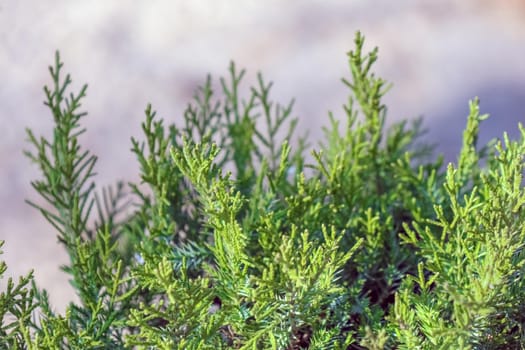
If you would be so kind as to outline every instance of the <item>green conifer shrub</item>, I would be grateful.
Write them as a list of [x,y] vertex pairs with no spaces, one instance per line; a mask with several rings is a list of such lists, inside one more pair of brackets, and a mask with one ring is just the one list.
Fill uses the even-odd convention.
[[[40,168],[42,176],[31,184],[41,198],[30,202],[53,226],[71,261],[61,268],[68,274],[80,300],[58,315],[49,304],[47,292],[36,287],[32,273],[8,284],[0,296],[0,349],[519,349],[525,346],[524,268],[525,200],[522,183],[525,129],[520,125],[521,139],[513,142],[506,136],[479,149],[477,142],[479,123],[487,117],[479,113],[478,100],[472,100],[458,163],[443,167],[442,157],[433,158],[432,148],[418,142],[422,122],[401,122],[385,128],[386,107],[381,101],[389,86],[370,70],[377,59],[377,49],[364,54],[362,34],[357,33],[354,50],[348,54],[351,79],[343,79],[351,94],[344,108],[345,124],[330,114],[324,142],[307,157],[304,137],[291,146],[297,120],[291,118],[293,104],[279,105],[270,99],[271,84],[258,75],[257,84],[246,91],[240,90],[244,73],[231,64],[228,79],[220,79],[220,94],[216,96],[209,76],[186,109],[182,125],[166,125],[148,105],[142,126],[144,138],[132,138],[132,151],[139,161],[141,182],[100,189],[94,183],[96,157],[80,145],[84,113],[80,110],[87,86],[77,94],[69,93],[70,77],[63,75],[59,54],[50,70],[53,84],[44,88],[47,104],[55,120],[52,138],[38,137],[26,130],[31,150],[25,153]],[[0,276],[8,269],[2,261]]]

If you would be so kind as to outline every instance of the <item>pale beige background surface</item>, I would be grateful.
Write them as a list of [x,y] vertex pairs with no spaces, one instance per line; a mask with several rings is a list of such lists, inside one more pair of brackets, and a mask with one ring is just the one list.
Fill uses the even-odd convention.
[[[84,120],[89,132],[81,141],[99,156],[97,180],[103,185],[134,178],[138,166],[129,151],[131,135],[139,135],[144,106],[150,101],[160,115],[170,121],[178,120],[193,91],[209,71],[216,77],[225,74],[231,58],[248,70],[248,80],[253,80],[258,69],[274,84],[274,96],[283,102],[296,97],[296,115],[301,118],[300,131],[309,130],[314,142],[319,139],[321,126],[326,125],[328,109],[342,117],[340,106],[346,101],[347,91],[339,79],[348,75],[345,53],[352,48],[355,30],[359,29],[366,35],[369,46],[380,46],[380,60],[375,69],[395,86],[387,97],[391,121],[424,115],[429,129],[428,142],[438,142],[450,161],[457,151],[470,97],[481,96],[481,109],[494,115],[482,128],[482,140],[499,135],[506,129],[516,136],[516,125],[525,115],[525,6],[523,1],[473,0],[442,1],[404,0],[304,1],[294,0],[238,1],[132,1],[0,0],[0,213],[0,239],[7,241],[2,258],[9,264],[8,276],[16,276],[36,267],[37,282],[50,291],[52,301],[60,310],[73,295],[66,276],[57,269],[67,258],[56,242],[55,234],[37,212],[23,203],[24,198],[37,199],[28,182],[39,174],[23,155],[26,125],[39,134],[49,135],[52,118],[43,105],[42,85],[50,82],[47,69],[57,48],[61,51],[66,70],[72,74],[76,86],[89,82],[88,97],[83,103],[90,115]],[[0,291],[6,285],[0,280]]]

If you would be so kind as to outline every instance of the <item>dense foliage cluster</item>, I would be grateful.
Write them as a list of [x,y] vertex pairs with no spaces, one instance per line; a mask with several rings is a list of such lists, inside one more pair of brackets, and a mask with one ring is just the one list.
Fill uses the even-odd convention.
[[[141,183],[100,189],[92,182],[97,158],[79,144],[85,130],[80,123],[85,114],[79,110],[87,89],[85,85],[78,94],[69,94],[70,76],[63,77],[59,55],[50,71],[54,85],[45,88],[46,102],[54,118],[54,133],[49,139],[27,132],[32,149],[25,154],[40,167],[42,177],[31,184],[42,199],[29,202],[53,225],[71,260],[64,268],[80,300],[69,305],[65,314],[57,314],[49,304],[47,293],[37,287],[31,274],[9,283],[0,296],[0,349],[518,349],[524,346],[525,301],[524,271],[525,199],[522,182],[525,129],[520,126],[521,139],[515,142],[506,137],[479,149],[476,144],[479,124],[486,116],[480,115],[477,100],[472,101],[458,162],[444,167],[440,157],[432,161],[432,148],[419,143],[420,122],[385,125],[386,108],[381,99],[389,87],[371,72],[378,51],[362,52],[364,38],[357,33],[354,50],[348,54],[351,79],[342,81],[352,91],[344,110],[346,120],[330,115],[323,143],[307,157],[304,137],[293,143],[296,120],[291,119],[292,104],[278,105],[270,99],[271,86],[259,74],[257,84],[246,91],[240,89],[244,73],[231,64],[228,79],[221,79],[218,97],[209,77],[185,111],[182,125],[166,125],[148,105],[142,126],[144,138],[132,138],[132,150],[140,163]],[[0,276],[8,268],[1,263]]]

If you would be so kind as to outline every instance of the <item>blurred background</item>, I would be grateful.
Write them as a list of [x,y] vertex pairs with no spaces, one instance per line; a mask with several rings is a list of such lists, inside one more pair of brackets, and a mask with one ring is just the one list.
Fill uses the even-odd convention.
[[[284,104],[295,97],[295,115],[300,118],[299,133],[309,130],[311,145],[316,146],[322,136],[321,127],[328,124],[328,110],[343,119],[342,107],[349,92],[339,79],[349,76],[346,52],[352,48],[355,31],[362,30],[369,49],[379,45],[379,60],[375,67],[376,72],[394,85],[384,100],[389,107],[389,123],[407,118],[424,117],[424,126],[430,129],[424,141],[439,144],[438,151],[445,154],[447,161],[453,161],[460,147],[462,130],[468,113],[468,100],[480,96],[482,113],[490,113],[492,117],[481,126],[481,142],[500,136],[505,129],[514,137],[518,135],[517,123],[525,118],[525,1],[521,0],[397,0],[344,0],[188,1],[142,1],[0,0],[0,213],[0,240],[6,240],[3,258],[8,264],[7,276],[18,276],[34,269],[38,284],[50,291],[52,304],[60,311],[74,295],[65,275],[59,269],[59,265],[67,262],[67,257],[50,226],[24,199],[39,200],[29,183],[40,175],[21,151],[27,147],[25,130],[28,126],[38,135],[50,136],[53,118],[43,104],[43,85],[51,83],[47,67],[53,62],[55,50],[60,50],[66,72],[71,72],[76,90],[84,83],[90,84],[83,106],[89,113],[83,123],[89,130],[80,141],[99,157],[96,179],[100,185],[108,185],[120,180],[137,180],[138,165],[130,152],[130,136],[140,136],[140,124],[146,104],[150,103],[168,123],[179,120],[196,87],[204,82],[207,72],[215,78],[226,75],[230,60],[247,69],[246,86],[254,81],[258,70],[274,83],[273,97]],[[0,281],[0,291],[5,290],[6,278]]]

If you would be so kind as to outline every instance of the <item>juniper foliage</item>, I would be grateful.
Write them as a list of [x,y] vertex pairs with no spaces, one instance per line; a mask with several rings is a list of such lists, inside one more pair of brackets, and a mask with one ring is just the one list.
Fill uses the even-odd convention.
[[[31,183],[41,199],[28,201],[51,223],[71,260],[64,268],[80,300],[69,304],[64,315],[53,312],[46,291],[38,289],[31,273],[15,282],[9,278],[6,290],[0,294],[0,349],[484,349],[522,348],[524,344],[524,196],[522,182],[525,129],[520,125],[521,138],[515,142],[504,135],[503,140],[477,148],[478,124],[487,117],[479,113],[479,100],[470,101],[470,111],[457,164],[442,165],[442,157],[433,157],[432,148],[418,141],[422,134],[421,121],[396,123],[386,128],[387,107],[381,101],[389,86],[372,72],[378,49],[363,53],[364,36],[357,32],[354,50],[348,54],[351,77],[342,81],[351,91],[342,119],[330,114],[324,140],[308,159],[304,137],[292,145],[297,120],[292,118],[292,102],[281,106],[270,99],[271,84],[258,75],[256,85],[245,91],[241,89],[245,72],[231,63],[228,78],[221,79],[217,96],[209,76],[186,109],[182,125],[165,124],[148,104],[142,126],[144,137],[130,140],[140,167],[141,182],[98,189],[93,181],[97,157],[81,147],[82,119],[87,113],[79,111],[88,86],[69,94],[70,76],[63,76],[59,54],[50,70],[53,85],[44,89],[47,104],[54,118],[54,131],[50,140],[26,130],[32,150],[25,153],[39,167],[43,176]],[[8,269],[2,261],[0,276]]]

